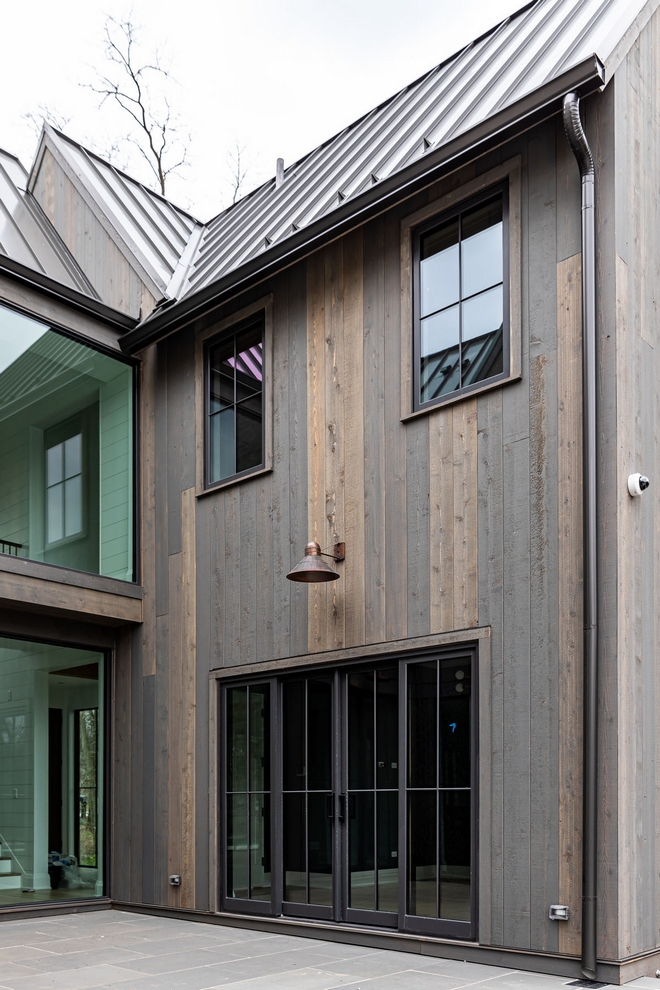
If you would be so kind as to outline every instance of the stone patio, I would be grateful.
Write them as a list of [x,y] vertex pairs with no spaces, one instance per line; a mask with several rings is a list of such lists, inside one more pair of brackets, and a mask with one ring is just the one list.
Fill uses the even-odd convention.
[[[451,990],[470,986],[478,990],[558,990],[572,981],[568,979],[417,955],[237,928],[143,915],[115,910],[0,922],[0,990],[210,990],[235,987],[241,990]],[[626,986],[656,990],[660,982],[645,977]]]

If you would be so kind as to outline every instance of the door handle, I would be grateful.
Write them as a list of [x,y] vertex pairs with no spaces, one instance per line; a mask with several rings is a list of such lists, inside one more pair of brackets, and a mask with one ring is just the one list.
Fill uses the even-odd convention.
[[[338,810],[336,815],[337,819],[341,822],[345,821],[346,813],[346,794],[341,794],[336,796],[336,799],[338,803]],[[335,819],[335,795],[326,795],[326,814],[329,819]]]

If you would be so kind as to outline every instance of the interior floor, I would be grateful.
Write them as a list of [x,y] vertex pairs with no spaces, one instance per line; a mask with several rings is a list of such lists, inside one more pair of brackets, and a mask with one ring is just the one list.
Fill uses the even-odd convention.
[[28,903],[41,903],[65,900],[86,900],[95,895],[93,890],[83,890],[79,889],[45,890],[38,890],[26,892],[16,889],[0,890],[0,908],[12,906],[22,906]]

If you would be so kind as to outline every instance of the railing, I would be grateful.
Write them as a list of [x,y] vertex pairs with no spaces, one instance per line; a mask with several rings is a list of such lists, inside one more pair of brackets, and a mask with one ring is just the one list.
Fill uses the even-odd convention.
[[0,552],[18,557],[19,555],[18,551],[22,549],[24,545],[0,537]]
[[24,878],[26,873],[20,861],[10,845],[0,832],[0,846],[6,849],[12,860],[16,865]]

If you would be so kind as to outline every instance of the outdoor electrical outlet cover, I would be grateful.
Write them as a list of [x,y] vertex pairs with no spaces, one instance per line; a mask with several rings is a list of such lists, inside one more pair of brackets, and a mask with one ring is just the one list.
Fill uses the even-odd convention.
[[550,906],[549,911],[549,919],[555,921],[569,921],[569,907],[566,905],[559,905],[555,904]]

